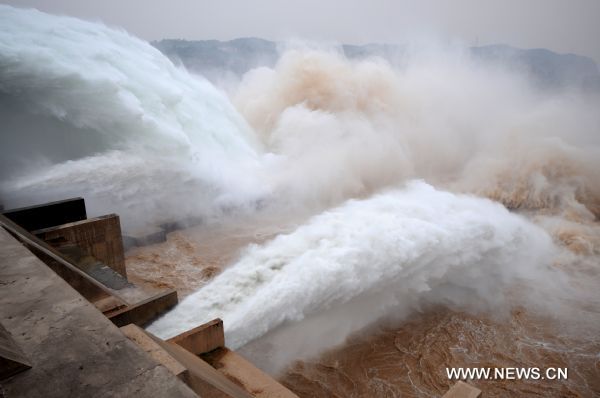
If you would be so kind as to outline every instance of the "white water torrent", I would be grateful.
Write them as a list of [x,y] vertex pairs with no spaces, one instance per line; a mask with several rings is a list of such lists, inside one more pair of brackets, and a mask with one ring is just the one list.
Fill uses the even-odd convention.
[[[294,359],[315,355],[325,348],[341,344],[348,335],[384,317],[403,317],[425,304],[438,304],[475,311],[507,309],[507,287],[518,283],[539,285],[543,278],[546,292],[562,285],[550,266],[556,251],[549,234],[518,216],[511,214],[502,206],[489,200],[439,191],[417,180],[403,189],[397,189],[362,200],[353,200],[317,216],[291,233],[278,236],[267,244],[250,246],[238,262],[232,265],[205,287],[183,300],[176,308],[150,326],[149,330],[164,338],[171,337],[217,317],[223,317],[228,347],[238,348],[270,331],[283,327],[282,337],[269,339],[271,354],[283,365]],[[301,329],[285,331],[286,326],[302,323]]]
[[[247,124],[224,95],[205,80],[176,67],[155,48],[123,31],[72,18],[53,16],[33,10],[21,10],[0,5],[0,93],[2,101],[3,134],[5,144],[2,150],[3,168],[17,168],[19,178],[6,180],[1,189],[7,204],[55,199],[69,195],[86,195],[92,208],[111,212],[117,210],[128,220],[145,217],[152,218],[155,212],[177,213],[168,209],[179,206],[179,218],[194,213],[192,208],[219,199],[248,194],[255,189],[260,148]],[[187,201],[187,196],[197,196]]]

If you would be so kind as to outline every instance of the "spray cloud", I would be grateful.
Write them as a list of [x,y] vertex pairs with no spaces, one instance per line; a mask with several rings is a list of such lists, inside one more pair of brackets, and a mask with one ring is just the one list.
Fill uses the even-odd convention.
[[[600,183],[595,173],[600,167],[600,117],[598,97],[574,91],[540,93],[522,77],[503,70],[482,65],[463,52],[450,50],[404,54],[402,65],[393,65],[378,57],[350,61],[340,52],[298,47],[285,52],[273,68],[258,68],[246,74],[229,98],[205,80],[178,68],[151,46],[123,32],[97,24],[0,6],[0,95],[8,128],[2,131],[2,156],[8,166],[27,156],[29,168],[11,169],[3,165],[0,193],[8,206],[84,194],[93,212],[118,211],[125,219],[126,227],[196,216],[212,217],[214,222],[235,222],[235,208],[266,218],[272,214],[312,214],[307,223],[262,245],[249,247],[234,264],[150,328],[165,337],[217,315],[225,319],[228,343],[238,348],[270,334],[279,354],[268,367],[278,368],[311,346],[317,350],[342,342],[345,336],[383,317],[405,315],[425,304],[442,304],[473,311],[505,308],[503,296],[517,284],[529,283],[531,294],[517,298],[531,307],[549,300],[552,288],[566,292],[564,262],[593,264],[599,253]],[[52,142],[77,142],[66,152]],[[485,198],[497,201],[522,215],[514,214]],[[282,341],[297,342],[283,349]],[[35,152],[44,156],[33,163]]]

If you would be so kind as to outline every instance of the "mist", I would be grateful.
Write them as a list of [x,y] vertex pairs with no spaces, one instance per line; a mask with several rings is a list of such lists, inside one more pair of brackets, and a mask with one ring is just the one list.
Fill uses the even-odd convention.
[[[119,212],[126,231],[200,217],[208,225],[234,223],[244,217],[298,223],[290,231],[260,245],[250,246],[223,272],[148,328],[160,336],[169,337],[218,316],[225,320],[227,345],[245,350],[273,373],[295,360],[343,343],[347,336],[384,319],[401,319],[427,305],[441,305],[474,313],[506,312],[516,304],[560,317],[567,314],[590,293],[574,288],[586,278],[598,278],[597,259],[600,254],[600,179],[600,101],[597,94],[571,88],[548,91],[502,64],[482,62],[463,48],[432,43],[398,54],[397,63],[376,55],[350,60],[338,46],[296,42],[283,47],[275,65],[258,67],[232,79],[222,79],[222,88],[172,62],[155,48],[121,30],[71,18],[0,6],[0,97],[4,126],[2,131],[0,196],[6,208],[75,196],[85,196],[91,214]],[[575,266],[584,263],[588,266],[586,277]],[[271,336],[272,346],[264,350],[264,336]]]

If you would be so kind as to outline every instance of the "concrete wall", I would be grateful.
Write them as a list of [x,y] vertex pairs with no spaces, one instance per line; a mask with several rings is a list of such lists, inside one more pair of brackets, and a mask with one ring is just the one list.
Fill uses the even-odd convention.
[[197,397],[194,392],[164,367],[153,360],[142,350],[127,338],[91,304],[4,230],[0,227],[0,320],[31,363],[32,368],[2,381],[3,395],[8,398],[15,397],[87,397]]
[[219,348],[225,347],[223,321],[217,318],[213,320],[176,336],[167,340],[182,347],[196,355],[204,354]]
[[80,197],[26,207],[3,211],[4,215],[17,224],[29,231],[45,228],[76,221],[85,220],[87,216],[84,199]]
[[115,214],[111,214],[103,216],[61,225],[39,230],[33,231],[36,236],[57,248],[60,248],[61,244],[68,243],[75,244],[90,255],[94,257],[126,278],[126,270],[125,266],[123,244],[119,216]]

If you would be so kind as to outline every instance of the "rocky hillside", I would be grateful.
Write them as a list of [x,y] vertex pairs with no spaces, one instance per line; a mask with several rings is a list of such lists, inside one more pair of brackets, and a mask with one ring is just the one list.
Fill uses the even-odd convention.
[[[255,38],[242,38],[229,41],[208,40],[204,41],[170,40],[163,40],[151,43],[176,63],[181,63],[191,71],[202,74],[212,81],[229,73],[239,77],[248,70],[261,66],[273,66],[279,57],[279,46],[276,42]],[[586,90],[600,92],[600,75],[597,64],[590,58],[572,54],[559,54],[546,49],[520,49],[504,45],[492,45],[469,48],[471,55],[482,62],[499,64],[530,77],[538,86],[546,88],[582,88]],[[343,45],[342,49],[347,57],[357,59],[372,56],[380,56],[395,64],[400,63],[405,52],[403,47],[384,44],[370,44],[366,45]]]

